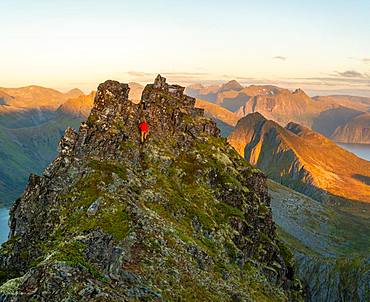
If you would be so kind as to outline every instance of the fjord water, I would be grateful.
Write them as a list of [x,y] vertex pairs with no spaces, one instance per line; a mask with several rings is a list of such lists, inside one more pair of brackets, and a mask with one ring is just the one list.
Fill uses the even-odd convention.
[[337,143],[337,145],[338,145],[344,149],[353,153],[359,157],[364,159],[368,161],[370,161],[370,145],[368,144],[351,144]]
[[9,213],[9,209],[7,208],[0,208],[0,244],[6,241],[8,237],[9,230],[8,223]]

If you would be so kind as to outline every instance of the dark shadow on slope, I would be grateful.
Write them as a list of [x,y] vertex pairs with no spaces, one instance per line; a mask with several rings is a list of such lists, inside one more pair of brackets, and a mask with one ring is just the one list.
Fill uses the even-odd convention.
[[344,124],[354,117],[359,115],[364,112],[344,107],[340,107],[338,108],[331,109],[321,112],[319,116],[315,117],[313,120],[312,129],[328,137],[332,134],[337,127]]
[[233,98],[225,98],[221,104],[221,106],[233,112],[235,112],[241,108],[239,107],[241,107],[245,106],[248,101],[250,100],[250,96],[247,95],[243,93],[240,93],[237,97]]
[[[355,177],[354,178],[370,186],[370,177],[363,175],[359,174],[355,174],[351,176]],[[370,192],[370,187],[369,190]]]
[[229,124],[225,123],[222,121],[218,119],[212,118],[216,123],[218,128],[221,130],[221,136],[224,137],[228,137],[230,133],[234,130],[234,127],[230,126]]

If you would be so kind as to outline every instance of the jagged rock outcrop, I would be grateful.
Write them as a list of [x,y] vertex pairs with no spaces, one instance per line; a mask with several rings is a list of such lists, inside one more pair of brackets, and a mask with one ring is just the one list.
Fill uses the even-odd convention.
[[[78,133],[69,127],[59,145],[59,154],[41,176],[31,175],[26,189],[21,198],[16,201],[11,211],[10,228],[10,240],[0,249],[0,273],[4,284],[0,286],[0,301],[169,301],[293,301],[302,299],[299,283],[295,278],[293,259],[289,251],[277,238],[270,208],[265,176],[248,165],[220,135],[214,122],[203,116],[203,110],[194,107],[195,99],[183,94],[184,87],[167,84],[165,79],[158,76],[153,84],[145,86],[140,104],[134,104],[128,100],[129,86],[111,80],[99,85],[91,113],[86,123],[82,123]],[[144,116],[150,124],[150,140],[144,144],[139,143],[138,123]]]
[[272,179],[320,201],[345,202],[351,200],[365,202],[370,202],[370,163],[341,148],[323,136],[295,123],[290,123],[284,128],[272,121],[265,119],[259,112],[247,116],[239,121],[234,132],[229,135],[228,140],[245,159],[262,170]]

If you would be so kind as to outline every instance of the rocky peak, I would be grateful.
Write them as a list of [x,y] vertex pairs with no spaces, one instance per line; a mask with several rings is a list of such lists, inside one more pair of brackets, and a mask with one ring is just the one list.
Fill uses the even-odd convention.
[[153,87],[156,89],[161,89],[165,90],[168,89],[168,84],[166,83],[166,79],[160,75],[157,75],[157,76],[154,82]]
[[261,113],[257,112],[252,112],[254,113],[251,113],[239,120],[240,124],[249,123],[253,121],[256,122],[262,122],[266,121],[266,119]]
[[240,83],[235,80],[232,80],[224,84],[220,87],[219,92],[230,91],[230,90],[235,91],[239,91],[243,89],[243,87]]
[[195,108],[195,99],[184,94],[184,87],[177,85],[169,85],[164,77],[158,75],[154,83],[146,85],[142,94],[140,103],[136,104],[132,103],[128,98],[129,92],[129,86],[115,81],[108,81],[99,85],[91,114],[87,122],[88,126],[102,130],[124,126],[126,136],[138,139],[138,133],[137,126],[143,118],[146,118],[153,136],[165,136],[170,133],[174,136],[182,136],[184,139],[184,133],[190,133],[195,137],[204,134],[219,135],[219,130],[214,122],[204,118],[204,109]]
[[298,95],[302,95],[304,97],[310,98],[309,97],[303,89],[299,88],[298,88],[292,92],[294,93],[292,94]]
[[[139,105],[128,101],[129,86],[115,81],[107,81],[98,87],[93,108],[87,122],[81,124],[78,133],[69,128],[60,142],[59,154],[41,176],[32,175],[25,192],[15,203],[11,211],[11,238],[0,251],[0,280],[12,279],[0,286],[0,301],[102,301],[175,301],[179,300],[212,301],[251,301],[268,300],[278,294],[278,301],[294,301],[300,298],[299,283],[294,276],[292,255],[278,239],[272,218],[265,176],[245,162],[225,140],[219,137],[219,131],[213,122],[203,116],[203,110],[194,109],[195,100],[183,94],[183,87],[167,84],[165,78],[158,76],[154,83],[146,86]],[[144,116],[150,127],[149,141],[139,144],[138,124]]]
[[70,90],[66,93],[65,92],[66,97],[72,98],[76,98],[80,96],[83,96],[84,94],[81,90],[77,88],[74,88]]
[[108,120],[117,113],[121,112],[125,108],[130,105],[130,101],[128,100],[129,90],[130,90],[128,84],[123,84],[116,81],[108,80],[98,86],[98,89],[95,97],[94,104],[92,111],[92,115],[97,114],[103,119]]
[[184,87],[177,85],[171,85],[167,84],[166,79],[160,75],[158,75],[152,85],[147,85],[147,89],[153,88],[154,89],[161,90],[167,93],[169,93],[175,96],[179,97],[183,97],[184,96],[183,92],[184,94],[185,87]]

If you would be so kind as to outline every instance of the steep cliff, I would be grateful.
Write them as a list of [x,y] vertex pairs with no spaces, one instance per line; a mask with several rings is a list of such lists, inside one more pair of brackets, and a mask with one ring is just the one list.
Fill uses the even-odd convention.
[[[134,104],[128,100],[129,86],[113,81],[107,81],[99,86],[91,113],[86,124],[82,123],[78,133],[68,128],[59,145],[59,155],[44,172],[43,176],[31,175],[27,189],[12,207],[10,240],[0,249],[0,267],[4,284],[0,288],[0,301],[163,301],[167,300],[194,301],[292,301],[301,299],[300,286],[294,275],[293,258],[289,251],[277,238],[271,212],[265,176],[248,165],[219,135],[219,130],[213,122],[203,116],[203,110],[193,107],[196,100],[183,94],[184,87],[169,84],[159,75],[154,83],[145,87],[140,104]],[[149,140],[140,145],[137,124],[144,115],[147,119],[151,128]]]
[[370,163],[341,148],[323,136],[309,129],[295,123],[290,123],[284,128],[272,121],[265,119],[259,112],[247,116],[239,121],[234,132],[230,134],[228,140],[245,159],[262,170],[272,179],[320,201],[336,202],[350,200],[365,202],[370,202]]
[[331,137],[335,142],[347,143],[370,144],[370,113],[364,113],[359,115],[358,115],[351,119],[346,123],[336,128],[334,132]]

